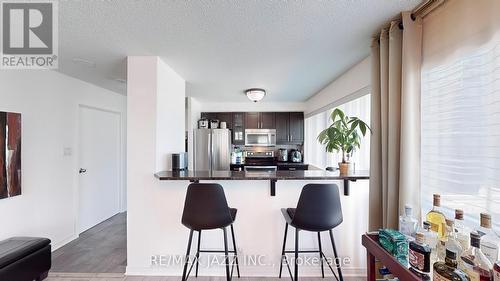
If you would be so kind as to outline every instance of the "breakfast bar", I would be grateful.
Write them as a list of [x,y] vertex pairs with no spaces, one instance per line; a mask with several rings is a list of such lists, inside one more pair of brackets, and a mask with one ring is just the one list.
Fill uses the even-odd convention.
[[270,196],[276,196],[276,182],[279,180],[339,180],[343,181],[344,191],[344,195],[348,196],[350,194],[349,185],[350,181],[364,180],[369,179],[369,171],[355,171],[345,174],[341,174],[337,171],[311,170],[306,170],[284,171],[279,170],[274,172],[256,172],[234,171],[189,171],[162,171],[155,174],[155,177],[161,180],[187,180],[191,182],[198,182],[202,180],[269,180],[270,184]]

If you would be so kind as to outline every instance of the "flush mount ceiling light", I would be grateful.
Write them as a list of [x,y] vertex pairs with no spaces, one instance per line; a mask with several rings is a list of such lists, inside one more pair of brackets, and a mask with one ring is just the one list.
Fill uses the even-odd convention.
[[266,92],[264,89],[258,88],[252,88],[245,90],[246,97],[247,96],[251,101],[256,102],[257,102],[261,100],[266,96]]

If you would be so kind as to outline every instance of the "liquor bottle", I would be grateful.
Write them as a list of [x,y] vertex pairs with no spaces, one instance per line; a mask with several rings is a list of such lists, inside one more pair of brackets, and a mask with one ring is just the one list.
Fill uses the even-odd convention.
[[[412,207],[408,205],[405,205],[405,211],[404,215],[400,216],[399,221],[399,231],[408,237],[410,237],[414,238],[417,230],[418,222],[416,219],[412,217]],[[409,239],[412,240],[414,239]]]
[[499,258],[499,251],[500,239],[494,232],[491,227],[491,215],[484,213],[480,213],[480,226],[477,231],[481,236],[481,250],[493,265]]
[[493,269],[493,277],[494,281],[500,281],[500,261],[499,261],[495,263]]
[[433,209],[427,213],[426,218],[426,219],[431,225],[431,230],[438,233],[438,238],[441,239],[445,236],[445,217],[440,208],[441,204],[440,195],[438,194],[434,194],[433,197]]
[[432,264],[438,260],[437,257],[437,251],[438,237],[437,233],[430,230],[430,226],[431,227],[429,222],[425,221],[424,223],[423,221],[423,228],[421,231],[424,235],[424,240],[427,245],[431,248],[431,262]]
[[491,270],[493,265],[491,263],[482,252],[480,248],[480,244],[481,236],[476,232],[474,231],[470,233],[470,246],[467,250],[463,252],[460,258],[461,262],[459,263],[460,269],[464,271],[467,275],[471,281],[493,281]]
[[431,264],[430,258],[431,254],[431,249],[429,245],[425,244],[425,235],[421,232],[416,232],[416,240],[409,243],[409,262],[412,269],[417,272],[421,274],[430,274]]
[[465,225],[464,220],[464,214],[463,210],[459,209],[455,209],[455,227],[456,237],[458,241],[459,241],[461,245],[463,250],[467,249],[469,247],[470,243],[470,235],[471,229]]
[[457,232],[455,232],[454,220],[450,219],[446,219],[447,229],[446,234],[447,232],[447,239],[445,243],[445,249],[454,252],[458,256],[460,256],[463,250],[463,248],[460,242],[457,237]]
[[466,273],[459,269],[457,269],[457,254],[454,252],[447,249],[446,252],[445,262],[438,262],[434,263],[433,268],[433,281],[469,281],[469,279],[466,274]]

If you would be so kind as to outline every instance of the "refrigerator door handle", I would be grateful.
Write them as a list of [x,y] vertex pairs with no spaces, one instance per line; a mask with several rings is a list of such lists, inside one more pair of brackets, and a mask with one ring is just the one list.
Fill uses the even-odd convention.
[[209,167],[208,167],[210,172],[212,172],[213,166],[213,162],[212,164],[213,158],[212,160],[213,154],[212,137],[212,133],[209,133],[208,136],[208,142],[207,140],[208,148],[208,163]]

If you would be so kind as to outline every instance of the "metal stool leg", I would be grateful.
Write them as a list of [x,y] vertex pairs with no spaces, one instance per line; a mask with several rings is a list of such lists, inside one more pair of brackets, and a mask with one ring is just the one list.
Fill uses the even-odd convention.
[[295,253],[294,270],[294,281],[298,281],[298,260],[299,242],[299,230],[300,229],[296,228],[295,237]]
[[280,264],[279,278],[281,278],[282,274],[283,264],[283,258],[287,258],[285,257],[285,253],[286,241],[287,237],[288,223],[285,223],[285,229],[283,243],[281,255]]
[[235,258],[236,267],[237,271],[237,275],[239,279],[240,277],[239,261],[238,258],[237,249],[235,240],[234,229],[232,223],[231,226],[231,231],[233,246]]
[[318,239],[319,251],[320,261],[322,276],[323,279],[325,277],[324,272],[323,260],[323,256],[321,240],[320,232],[317,233]]
[[187,269],[189,261],[189,257],[191,246],[191,244],[194,230],[190,230],[190,232],[187,249],[186,253],[186,257],[183,272],[182,281],[186,281],[187,279],[186,272],[187,274]]
[[195,259],[196,264],[195,273],[195,277],[198,277],[199,260],[200,254],[201,235],[201,230],[199,230],[198,233],[198,241],[197,246],[196,261]]
[[335,245],[333,234],[333,231],[331,230],[329,230],[331,242],[335,257],[335,261],[337,268],[339,276],[340,281],[343,281],[343,278],[341,270],[340,262],[338,258],[337,251]]
[[226,280],[229,281],[231,280],[229,268],[229,262],[228,249],[227,232],[226,228],[224,226],[223,230],[224,238],[224,247],[225,257],[226,275]]

